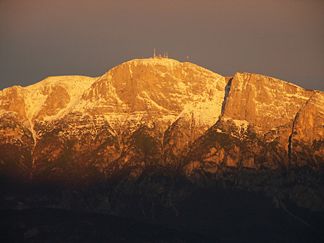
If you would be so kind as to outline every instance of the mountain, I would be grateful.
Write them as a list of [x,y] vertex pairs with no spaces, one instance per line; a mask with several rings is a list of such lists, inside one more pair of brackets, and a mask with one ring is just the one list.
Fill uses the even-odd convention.
[[0,174],[18,179],[63,180],[90,180],[98,178],[111,178],[122,174],[130,178],[137,178],[148,168],[167,168],[184,174],[189,178],[199,177],[203,174],[216,174],[226,168],[261,170],[273,170],[301,167],[316,168],[324,164],[324,93],[316,90],[306,90],[293,84],[274,78],[252,73],[236,73],[233,77],[227,78],[194,64],[166,58],[148,58],[131,60],[115,67],[99,77],[69,76],[49,77],[33,85],[25,87],[15,86],[0,91]]
[[0,91],[0,234],[0,239],[6,242],[63,242],[299,242],[323,242],[324,202],[324,93],[316,90],[306,90],[293,84],[274,78],[252,73],[237,73],[231,77],[225,77],[194,64],[161,57],[132,60],[118,65],[99,77],[69,76],[49,77],[33,85],[25,87],[15,86]]

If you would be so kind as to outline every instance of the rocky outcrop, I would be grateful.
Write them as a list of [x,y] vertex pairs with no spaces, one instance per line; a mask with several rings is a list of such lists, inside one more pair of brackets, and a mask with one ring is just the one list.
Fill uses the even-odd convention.
[[25,87],[13,87],[0,91],[0,139],[1,171],[6,171],[10,167],[22,174],[30,174],[35,178],[52,178],[59,181],[65,178],[86,180],[101,177],[112,177],[118,174],[137,177],[147,168],[164,167],[182,171],[189,175],[197,173],[217,173],[226,167],[236,168],[277,170],[294,166],[310,166],[315,167],[323,165],[324,152],[323,141],[323,124],[324,116],[323,93],[319,91],[309,91],[284,81],[256,74],[237,73],[231,78],[224,77],[191,63],[182,63],[175,60],[163,58],[150,58],[133,60],[119,65],[98,78],[74,76],[51,77],[31,86]]
[[23,124],[20,119],[19,114],[15,113],[4,113],[0,118],[0,175],[7,177],[7,176],[15,178],[17,180],[30,178],[32,171],[32,151],[34,146],[34,142],[31,131]]
[[302,88],[287,82],[273,78],[257,74],[243,73],[236,73],[232,80],[229,92],[224,109],[223,116],[238,120],[244,120],[254,125],[255,128],[260,131],[267,131],[271,129],[291,122],[299,110],[310,97],[313,93],[313,91],[307,91]]
[[319,92],[315,92],[307,102],[303,106],[296,115],[293,123],[292,132],[290,138],[290,158],[291,162],[297,165],[307,165],[310,163],[314,166],[318,166],[324,164],[324,99],[324,95]]

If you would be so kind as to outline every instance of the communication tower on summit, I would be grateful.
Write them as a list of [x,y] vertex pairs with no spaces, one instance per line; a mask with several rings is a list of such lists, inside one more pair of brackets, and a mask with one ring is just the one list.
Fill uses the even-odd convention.
[[154,48],[153,53],[153,58],[168,58],[168,52],[164,52],[163,55],[159,54],[156,53],[156,48]]

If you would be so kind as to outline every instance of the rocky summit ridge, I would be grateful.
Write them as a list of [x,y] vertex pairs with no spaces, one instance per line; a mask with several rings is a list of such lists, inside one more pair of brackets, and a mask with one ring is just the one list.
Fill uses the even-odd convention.
[[316,90],[306,90],[293,84],[274,78],[252,73],[236,73],[233,77],[227,78],[192,63],[182,62],[167,58],[148,58],[132,60],[118,65],[99,77],[69,76],[49,77],[35,84],[26,87],[14,86],[0,91],[0,174],[22,178],[42,178],[60,180],[76,178],[81,179],[98,178],[98,176],[111,177],[121,172],[132,177],[138,177],[147,167],[165,167],[181,171],[189,177],[204,173],[215,174],[224,167],[273,170],[294,167],[307,166],[315,168],[324,164],[324,93]]

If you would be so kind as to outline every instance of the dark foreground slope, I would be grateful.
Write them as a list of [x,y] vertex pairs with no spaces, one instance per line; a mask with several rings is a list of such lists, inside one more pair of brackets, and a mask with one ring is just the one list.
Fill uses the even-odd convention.
[[[323,242],[324,237],[321,231],[323,224],[323,215],[316,214],[297,208],[289,209],[294,213],[286,212],[281,209],[277,209],[260,197],[241,193],[231,194],[223,192],[223,199],[218,196],[214,199],[204,197],[201,193],[197,193],[189,202],[184,202],[181,212],[182,216],[172,217],[165,216],[155,220],[163,225],[158,225],[147,222],[138,222],[132,219],[122,218],[105,214],[91,213],[79,211],[46,208],[15,210],[0,210],[1,242],[306,242]],[[306,218],[307,222],[300,219],[299,216]]]
[[[3,242],[306,242],[323,242],[324,213],[320,208],[323,204],[317,197],[323,190],[321,179],[318,175],[307,171],[303,171],[294,175],[265,175],[261,178],[252,174],[238,175],[233,172],[227,172],[224,178],[195,182],[188,181],[180,175],[174,176],[157,174],[144,176],[136,181],[113,181],[90,185],[58,186],[20,185],[16,187],[12,184],[3,188],[1,192],[1,205],[0,220]],[[309,178],[305,177],[308,172]],[[293,182],[294,186],[288,184]]]
[[190,232],[184,232],[157,225],[136,222],[136,221],[109,215],[82,212],[69,210],[43,208],[41,209],[10,210],[0,211],[0,223],[2,231],[0,236],[1,242],[59,242],[63,243],[74,242],[84,243],[89,242],[154,242],[158,243],[167,242],[177,243],[184,242],[213,242],[200,235]]

